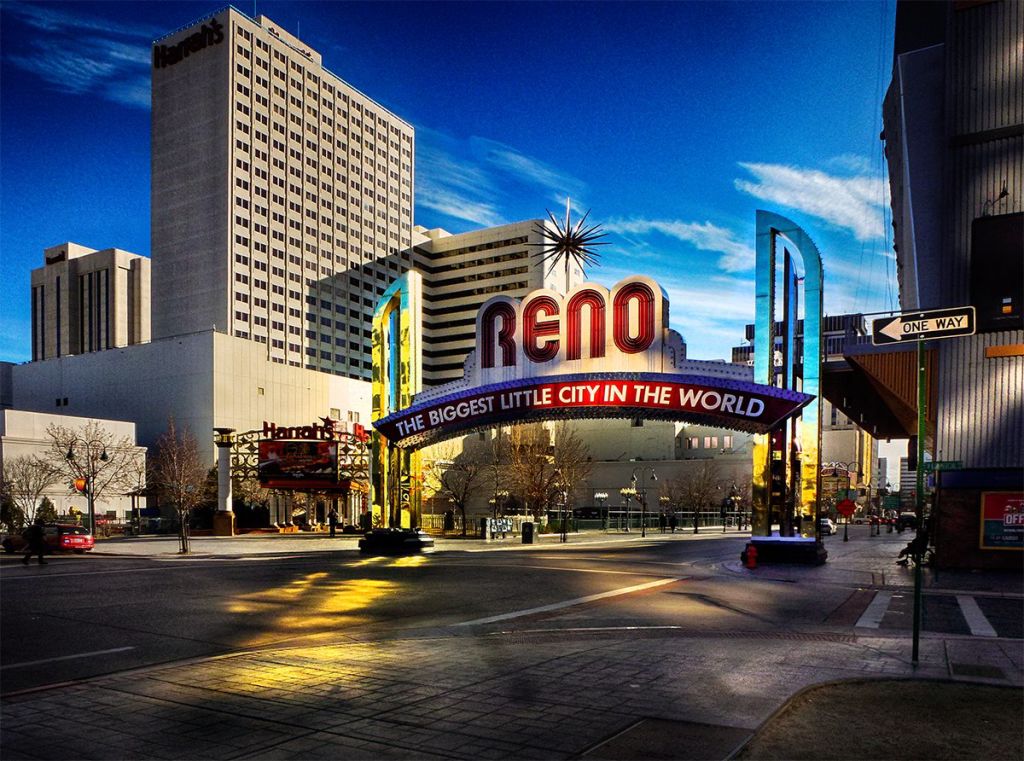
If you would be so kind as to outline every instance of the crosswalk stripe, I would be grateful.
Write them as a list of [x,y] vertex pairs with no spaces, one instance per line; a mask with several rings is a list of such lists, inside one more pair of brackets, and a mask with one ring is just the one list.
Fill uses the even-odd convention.
[[970,628],[971,634],[975,636],[992,637],[997,637],[998,635],[979,607],[977,602],[974,597],[967,595],[957,595],[956,597],[965,620]]
[[892,592],[886,591],[879,591],[872,600],[856,623],[855,627],[872,628],[878,629],[881,622],[888,608],[892,596]]

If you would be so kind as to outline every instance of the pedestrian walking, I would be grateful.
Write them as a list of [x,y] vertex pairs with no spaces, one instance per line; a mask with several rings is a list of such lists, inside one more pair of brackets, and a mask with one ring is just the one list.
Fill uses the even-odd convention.
[[661,533],[666,533],[667,519],[665,513],[661,512],[659,516],[659,525]]
[[33,554],[38,555],[38,564],[47,564],[43,557],[45,549],[45,538],[44,527],[45,523],[42,518],[37,518],[34,523],[26,529],[23,535],[27,542],[26,549],[26,553],[23,559],[23,564],[28,565]]
[[329,534],[331,538],[335,537],[339,516],[336,509],[333,505],[328,513]]
[[676,531],[678,523],[678,519],[675,512],[673,512],[670,517],[669,521],[671,532],[673,535]]

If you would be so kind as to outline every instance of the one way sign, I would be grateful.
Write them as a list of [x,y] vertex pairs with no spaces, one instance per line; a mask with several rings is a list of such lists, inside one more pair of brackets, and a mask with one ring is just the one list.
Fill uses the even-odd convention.
[[975,333],[975,309],[972,305],[954,308],[904,313],[894,317],[879,318],[872,321],[872,344],[880,345],[910,341],[934,339],[971,335]]

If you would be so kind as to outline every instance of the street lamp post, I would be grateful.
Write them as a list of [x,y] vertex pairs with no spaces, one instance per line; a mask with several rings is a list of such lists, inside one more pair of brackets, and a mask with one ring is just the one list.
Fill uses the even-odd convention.
[[625,532],[630,533],[630,528],[631,518],[629,508],[631,498],[635,498],[637,495],[637,490],[633,487],[625,487],[620,490],[620,494],[624,500],[626,512],[626,519]]
[[633,470],[631,481],[631,485],[634,491],[639,493],[642,513],[641,537],[646,537],[646,519],[647,497],[647,485],[642,485],[637,490],[637,471],[640,471],[641,479],[645,470],[650,470],[650,481],[655,484],[658,480],[653,467],[647,466],[639,466]]
[[[86,450],[84,463],[77,459],[74,446],[81,441],[76,438],[70,442],[66,456],[67,461],[81,474],[85,481],[85,490],[87,501],[90,533],[96,537],[96,525],[94,495],[94,489],[95,479],[100,467],[97,463],[109,461],[105,444],[98,440],[81,440]],[[96,450],[101,450],[100,454],[96,454]]]
[[226,427],[213,428],[218,457],[218,472],[217,509],[214,515],[214,536],[234,536],[234,522],[231,468],[231,454],[234,443],[234,429]]
[[603,506],[608,496],[607,492],[595,492],[594,499],[598,504],[602,519],[604,531],[607,531],[608,527],[608,517]]

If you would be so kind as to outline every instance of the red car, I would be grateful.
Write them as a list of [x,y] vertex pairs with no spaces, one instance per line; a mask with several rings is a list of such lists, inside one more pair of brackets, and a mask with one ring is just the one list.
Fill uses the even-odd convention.
[[[80,554],[92,549],[94,545],[94,538],[87,528],[76,524],[45,524],[44,529],[44,539],[49,553],[64,551],[71,551]],[[23,552],[27,551],[27,543],[22,534],[11,534],[4,538],[0,544],[7,553]]]

